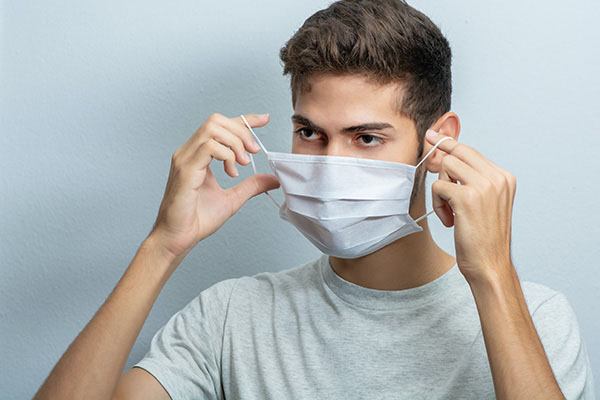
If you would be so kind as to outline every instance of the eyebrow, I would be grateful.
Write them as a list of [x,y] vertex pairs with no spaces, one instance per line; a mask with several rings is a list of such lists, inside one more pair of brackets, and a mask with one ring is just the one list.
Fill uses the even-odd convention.
[[[371,122],[348,127],[343,129],[342,132],[347,133],[354,133],[368,131],[378,130],[382,130],[388,128],[393,128],[392,124],[381,122]],[[295,114],[291,117],[292,121],[305,126],[316,131],[324,132],[324,129],[316,125],[311,121],[307,118],[299,114]]]

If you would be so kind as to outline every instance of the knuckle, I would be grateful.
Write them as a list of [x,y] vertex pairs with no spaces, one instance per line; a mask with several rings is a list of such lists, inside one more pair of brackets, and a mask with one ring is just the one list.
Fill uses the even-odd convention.
[[453,149],[451,153],[453,155],[456,157],[461,158],[465,158],[475,150],[473,148],[469,146],[459,142]]
[[480,185],[481,191],[482,194],[492,192],[496,190],[496,184],[492,181],[488,180],[484,180],[482,184]]
[[236,156],[235,152],[231,149],[227,149],[227,158],[235,162],[236,158]]
[[223,116],[222,114],[218,113],[215,112],[209,116],[208,121],[216,122],[220,120]]
[[478,190],[471,188],[465,187],[464,194],[465,198],[465,202],[470,205],[472,205],[479,201],[481,195]]
[[252,147],[253,143],[254,143],[254,139],[252,135],[248,129],[247,128],[243,135],[243,139],[242,137],[244,143],[249,146]]
[[502,190],[508,188],[508,189],[512,189],[515,185],[516,183],[516,179],[513,174],[507,171],[501,169],[495,180],[495,186]]
[[494,187],[501,190],[502,189],[506,186],[507,181],[504,175],[502,174],[498,174],[493,177],[492,182],[493,187]]
[[516,176],[512,173],[508,171],[506,171],[506,178],[508,182],[511,187],[515,187],[516,185],[516,180],[517,182]]
[[245,152],[245,148],[243,140],[241,138],[237,137],[233,145],[233,146],[237,152],[243,153]]
[[440,163],[442,168],[447,169],[451,162],[450,155],[447,155],[442,158],[441,163]]
[[215,119],[211,119],[209,118],[206,122],[205,124],[206,130],[210,132],[215,130],[215,129],[218,125],[218,124]]
[[450,154],[454,155],[455,156],[459,156],[463,154],[464,154],[464,149],[465,145],[459,142],[451,149]]
[[211,154],[213,154],[217,151],[218,147],[218,142],[214,139],[212,138],[208,140],[202,145],[201,146],[206,148]]
[[204,129],[200,133],[200,137],[206,137],[212,134],[212,133],[215,129],[216,124],[215,121],[209,118],[205,121],[203,125],[202,125]]
[[472,154],[481,158],[485,158],[476,148],[466,145],[465,145],[468,149],[468,151],[472,153]]
[[231,160],[235,161],[235,156],[232,150],[223,146],[222,145],[219,149],[219,156],[223,157],[224,160]]
[[217,129],[220,125],[220,120],[223,116],[219,114],[215,113],[214,113],[207,119],[204,125],[208,131],[213,131]]
[[177,150],[171,157],[171,164],[175,170],[180,168],[181,161],[179,160],[181,159],[180,154]]
[[252,134],[251,133],[249,129],[242,122],[243,126],[243,129],[238,132],[236,132],[236,136],[243,142],[247,144],[250,144],[253,140]]

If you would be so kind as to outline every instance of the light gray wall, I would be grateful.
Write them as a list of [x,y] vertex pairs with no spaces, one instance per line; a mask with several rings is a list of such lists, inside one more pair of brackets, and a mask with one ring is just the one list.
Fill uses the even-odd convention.
[[[289,151],[291,110],[287,78],[282,77],[277,51],[306,18],[328,1],[263,1],[257,4],[245,1],[20,1],[1,2],[0,253],[0,391],[4,399],[31,398],[58,359],[109,294],[152,226],[164,189],[171,155],[213,111],[230,116],[253,112],[270,112],[273,122],[259,131],[267,145],[277,151]],[[597,22],[600,18],[600,3],[590,0],[537,2],[536,6],[523,1],[417,1],[412,3],[432,17],[448,37],[454,49],[454,110],[463,118],[462,140],[518,177],[513,233],[513,256],[522,279],[540,282],[565,293],[574,307],[599,381],[600,355],[599,288],[598,203],[599,139],[597,124],[600,60]],[[226,278],[285,269],[319,255],[291,226],[280,220],[273,205],[264,196],[250,200],[219,232],[195,248],[171,278],[154,307],[128,360],[128,368],[143,356],[154,333],[178,310],[205,288]],[[432,216],[433,235],[446,250],[453,253],[452,233]],[[215,165],[217,177],[226,187],[240,180],[230,179]],[[268,171],[263,156],[259,168]],[[250,167],[242,169],[242,177],[250,174]]]

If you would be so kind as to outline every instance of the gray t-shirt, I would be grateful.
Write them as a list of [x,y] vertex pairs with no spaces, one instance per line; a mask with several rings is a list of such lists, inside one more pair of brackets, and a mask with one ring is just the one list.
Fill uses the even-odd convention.
[[[222,281],[207,289],[171,318],[154,336],[149,352],[136,366],[145,369],[160,382],[173,399],[494,399],[494,388],[476,307],[470,288],[456,265],[440,278],[417,288],[397,291],[384,291],[365,288],[344,280],[332,270],[327,255],[316,260],[289,270]],[[595,399],[593,381],[586,349],[581,339],[575,315],[564,295],[541,285],[524,282],[522,285],[530,312],[558,382],[567,399]]]

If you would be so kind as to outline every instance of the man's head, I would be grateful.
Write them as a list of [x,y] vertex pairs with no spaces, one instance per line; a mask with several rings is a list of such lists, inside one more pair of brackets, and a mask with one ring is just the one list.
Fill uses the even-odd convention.
[[[285,73],[291,76],[292,101],[295,112],[294,125],[297,133],[294,137],[294,152],[332,154],[381,159],[413,164],[424,154],[424,135],[427,129],[435,125],[449,124],[444,120],[451,118],[450,124],[458,130],[458,118],[449,112],[451,101],[451,52],[448,42],[429,18],[400,0],[341,0],[310,16],[280,51]],[[345,128],[376,122],[392,125],[387,131],[374,129],[354,131]],[[346,139],[353,135],[363,144],[367,141],[374,146],[354,146]],[[425,170],[419,174],[411,203],[419,190],[425,175]],[[389,138],[382,147],[372,143],[385,133]],[[324,132],[301,130],[315,126],[323,128]],[[309,143],[306,138],[319,139]]]

